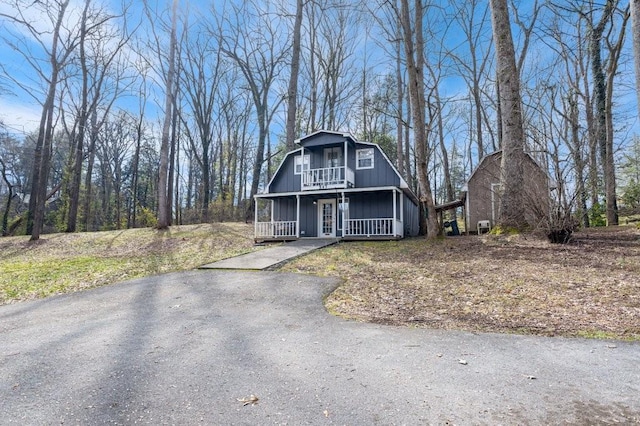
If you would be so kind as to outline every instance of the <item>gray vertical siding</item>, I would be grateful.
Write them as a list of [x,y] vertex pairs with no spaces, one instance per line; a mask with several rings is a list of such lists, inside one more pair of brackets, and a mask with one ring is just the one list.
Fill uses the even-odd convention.
[[[297,204],[296,197],[292,197],[291,193],[300,193],[300,237],[316,237],[318,233],[318,216],[317,205],[312,202],[319,199],[336,199],[336,206],[339,206],[340,198],[335,192],[310,195],[301,190],[301,176],[295,174],[295,158],[303,154],[310,156],[310,168],[315,169],[325,167],[324,149],[332,147],[344,148],[346,140],[348,147],[343,163],[355,173],[355,187],[362,188],[363,192],[345,194],[350,200],[349,217],[353,219],[392,218],[394,209],[393,202],[393,192],[389,190],[365,192],[369,188],[392,187],[400,188],[402,180],[378,145],[355,142],[352,138],[339,134],[320,132],[299,141],[304,149],[288,153],[269,186],[268,192],[276,197],[278,193],[290,193],[282,198],[275,198],[273,214],[276,221],[295,221],[297,214]],[[419,209],[410,196],[397,194],[396,218],[404,217],[404,235],[413,236],[418,234]],[[356,165],[356,153],[357,149],[374,149],[374,168],[357,170]],[[337,208],[337,235],[340,236],[343,225],[341,212]]]
[[419,233],[419,208],[417,204],[406,195],[404,195],[404,229],[405,237],[413,236],[417,236]]
[[[356,194],[352,193],[348,194],[349,202],[349,218],[354,219],[381,218],[392,218],[393,216],[392,193],[384,191],[386,192],[380,192]],[[400,215],[399,210],[396,215]]]
[[393,186],[400,187],[400,179],[396,172],[383,154],[378,146],[357,143],[355,149],[361,149],[374,148],[374,169],[368,169],[356,170],[356,155],[355,150],[350,155],[351,160],[350,167],[354,170],[356,187],[363,188],[370,187]]
[[273,178],[270,184],[269,193],[296,192],[301,191],[301,175],[294,175],[295,169],[294,171],[295,164],[294,157],[300,155],[300,152],[295,151],[290,153],[286,156],[276,174]]
[[300,225],[301,237],[316,237],[317,235],[318,224],[317,223],[317,205],[313,203],[313,199],[306,197],[301,197],[300,221]]

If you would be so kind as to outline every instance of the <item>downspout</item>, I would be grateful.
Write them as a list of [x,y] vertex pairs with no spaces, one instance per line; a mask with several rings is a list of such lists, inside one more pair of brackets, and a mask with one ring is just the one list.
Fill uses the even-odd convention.
[[405,230],[404,223],[404,194],[401,190],[400,193],[400,222],[402,226],[402,231],[401,229],[400,237],[404,237],[404,228]]

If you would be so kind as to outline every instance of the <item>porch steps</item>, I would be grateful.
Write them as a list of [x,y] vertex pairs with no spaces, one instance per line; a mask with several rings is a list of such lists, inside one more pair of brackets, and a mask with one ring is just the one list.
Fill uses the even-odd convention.
[[318,249],[337,243],[338,239],[311,239],[307,238],[286,243],[276,246],[267,248],[250,253],[222,260],[201,266],[199,269],[222,269],[245,270],[263,270],[268,269],[297,257]]

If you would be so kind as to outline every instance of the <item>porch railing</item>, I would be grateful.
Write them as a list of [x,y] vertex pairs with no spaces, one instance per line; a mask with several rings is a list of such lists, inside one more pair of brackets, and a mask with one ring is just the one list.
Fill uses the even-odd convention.
[[333,188],[346,188],[354,185],[355,177],[353,170],[348,167],[342,166],[338,167],[331,167],[308,170],[302,173],[302,190]]
[[402,236],[402,224],[399,220],[395,220],[396,225],[394,230],[394,218],[375,218],[373,219],[349,219],[345,221],[344,235],[347,236],[368,237],[375,236]]
[[276,238],[297,237],[297,221],[274,221],[272,222],[257,222],[255,225],[255,238]]

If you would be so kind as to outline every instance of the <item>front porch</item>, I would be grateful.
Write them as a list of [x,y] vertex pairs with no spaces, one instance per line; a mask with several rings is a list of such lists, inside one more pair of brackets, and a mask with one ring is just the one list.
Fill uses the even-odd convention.
[[256,196],[254,231],[255,242],[274,241],[288,241],[306,238],[332,238],[346,240],[357,240],[366,239],[379,240],[402,239],[405,234],[405,228],[403,206],[405,196],[402,191],[395,188],[386,188],[376,191],[370,191],[366,193],[352,189],[329,193],[320,191],[278,195],[260,194]]
[[[345,222],[345,228],[342,236],[335,237],[345,240],[374,239],[398,239],[402,238],[402,233],[396,230],[402,229],[403,225],[401,221],[390,218],[374,218],[372,219],[350,219]],[[269,241],[287,241],[296,240],[301,238],[298,232],[298,225],[296,221],[271,221],[267,222],[255,222],[255,240],[260,242]],[[326,238],[324,237],[308,237],[311,238]]]

